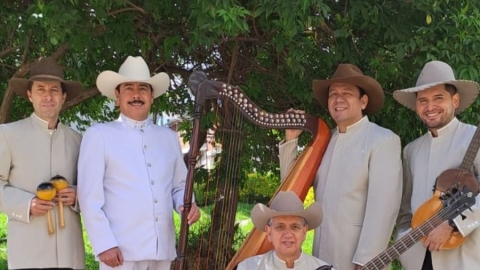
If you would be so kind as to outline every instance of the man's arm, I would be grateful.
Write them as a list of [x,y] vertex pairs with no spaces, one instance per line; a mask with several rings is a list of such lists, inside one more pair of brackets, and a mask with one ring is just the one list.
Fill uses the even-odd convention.
[[0,126],[0,210],[4,212],[9,217],[7,218],[27,223],[30,222],[30,208],[31,202],[35,195],[29,192],[11,186],[9,180],[12,163],[10,150],[7,138],[4,133],[3,126]]
[[85,227],[86,229],[95,254],[98,255],[105,251],[118,246],[116,239],[110,227],[109,222],[103,210],[105,202],[104,186],[103,188],[105,169],[105,148],[104,139],[101,133],[93,127],[86,131],[81,144],[78,165],[78,176],[77,191],[78,201],[81,209]]
[[404,149],[403,156],[403,188],[402,197],[399,214],[397,218],[396,224],[397,228],[396,237],[397,241],[406,231],[410,230],[412,217],[411,204],[411,199],[413,186],[412,185],[412,175],[410,169],[409,161],[407,156],[408,154],[408,146]]
[[298,139],[296,138],[288,141],[284,141],[280,142],[279,147],[279,154],[280,172],[281,180],[284,181],[288,174],[297,157]]

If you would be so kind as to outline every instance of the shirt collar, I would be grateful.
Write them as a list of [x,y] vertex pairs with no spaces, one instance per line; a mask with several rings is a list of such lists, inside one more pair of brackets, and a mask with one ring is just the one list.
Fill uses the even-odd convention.
[[[350,133],[356,130],[358,130],[367,123],[369,122],[368,116],[363,116],[360,120],[355,123],[351,125],[346,128],[346,132],[344,133]],[[336,132],[340,134],[338,126],[336,128]]]
[[[49,123],[49,122],[42,119],[37,115],[33,112],[30,117],[30,118],[34,124],[35,125],[41,129],[50,130],[48,127]],[[58,120],[57,128],[60,123]],[[55,130],[54,128],[53,130]]]
[[[456,129],[457,128],[459,124],[459,121],[455,116],[447,125],[437,130],[437,137],[439,137],[443,136],[447,134],[451,131]],[[432,138],[433,136],[430,130],[427,132],[429,133]]]
[[130,127],[138,130],[142,130],[146,128],[151,125],[152,121],[150,119],[146,119],[141,121],[134,120],[130,118],[127,117],[121,113],[118,120],[119,121]]
[[[285,261],[281,259],[277,256],[275,251],[273,251],[273,257],[276,262],[277,263],[281,264],[286,267],[286,263]],[[301,261],[303,257],[303,251],[301,251],[299,258],[294,261],[294,268],[298,266]]]

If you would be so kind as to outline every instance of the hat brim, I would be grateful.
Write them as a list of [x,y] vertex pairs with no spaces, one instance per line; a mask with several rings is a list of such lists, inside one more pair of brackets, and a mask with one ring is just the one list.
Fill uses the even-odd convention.
[[393,94],[394,99],[404,106],[416,112],[416,93],[420,91],[426,90],[435,86],[445,84],[450,84],[455,86],[460,97],[460,103],[456,110],[457,115],[462,112],[472,104],[475,100],[479,93],[480,86],[477,82],[468,80],[450,80],[448,81],[438,82],[394,91]]
[[252,210],[251,214],[251,218],[254,225],[257,229],[261,231],[265,231],[265,227],[269,219],[280,216],[298,216],[304,218],[308,224],[308,229],[310,230],[318,227],[321,223],[323,216],[321,206],[319,202],[315,202],[305,209],[301,211],[293,212],[279,212],[271,209],[265,205],[260,203],[256,204]]
[[150,84],[152,86],[154,98],[156,98],[164,94],[167,90],[170,84],[170,78],[166,73],[162,72],[155,75],[146,80],[140,80],[129,78],[119,74],[116,72],[108,70],[109,71],[102,71],[97,78],[96,83],[97,87],[101,93],[109,98],[114,100],[116,99],[115,92],[115,88],[119,85],[123,83],[130,82],[142,82]]
[[72,100],[76,97],[82,92],[83,88],[81,83],[76,81],[57,80],[49,78],[37,79],[33,80],[21,78],[12,78],[9,82],[9,87],[15,92],[19,95],[23,97],[28,99],[27,92],[28,88],[28,84],[32,81],[58,81],[62,83],[62,89],[66,92],[66,97],[65,102]]
[[312,90],[315,97],[320,103],[322,107],[328,109],[328,98],[329,88],[332,84],[337,83],[346,83],[354,85],[361,88],[367,95],[369,97],[367,105],[364,110],[365,114],[370,115],[375,113],[379,111],[382,107],[384,103],[385,98],[383,90],[381,86],[376,80],[369,76],[364,75],[362,76],[357,76],[325,80],[313,80]]

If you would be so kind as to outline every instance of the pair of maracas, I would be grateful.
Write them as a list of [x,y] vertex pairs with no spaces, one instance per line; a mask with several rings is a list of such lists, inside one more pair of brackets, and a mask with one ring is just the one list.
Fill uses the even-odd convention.
[[[59,175],[56,175],[51,178],[49,182],[42,182],[37,188],[37,197],[43,200],[50,201],[54,199],[56,195],[57,191],[67,188],[69,185],[67,180],[63,176]],[[63,206],[63,202],[59,202],[59,224],[60,228],[64,228],[65,226]],[[48,210],[47,214],[48,234],[54,234],[54,229],[51,214],[51,210]]]

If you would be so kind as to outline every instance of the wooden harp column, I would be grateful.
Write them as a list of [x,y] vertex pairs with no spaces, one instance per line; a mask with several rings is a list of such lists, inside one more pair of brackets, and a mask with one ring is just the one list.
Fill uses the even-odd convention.
[[[312,133],[312,139],[297,159],[286,178],[277,190],[274,196],[280,191],[293,190],[303,201],[311,186],[330,138],[330,130],[324,121],[308,114],[288,113],[268,113],[257,106],[243,93],[239,87],[230,85],[220,82],[208,80],[204,72],[193,72],[189,80],[189,85],[195,95],[194,122],[187,163],[188,167],[184,206],[187,214],[191,206],[194,176],[200,145],[204,142],[197,139],[200,132],[200,122],[206,100],[224,101],[239,111],[243,118],[259,127],[269,129],[300,129]],[[253,229],[241,247],[233,257],[227,253],[230,247],[221,248],[226,253],[216,257],[214,266],[201,264],[195,269],[234,269],[238,263],[246,258],[269,251],[273,248],[263,232]],[[186,215],[182,215],[180,234],[175,265],[176,270],[186,270],[186,244],[188,240],[188,227],[186,219]],[[229,192],[227,201],[236,205],[237,200],[235,192]],[[223,220],[221,226],[227,226],[234,227],[234,221],[227,221]],[[222,242],[213,245],[230,244]],[[220,228],[223,232],[226,228]]]

